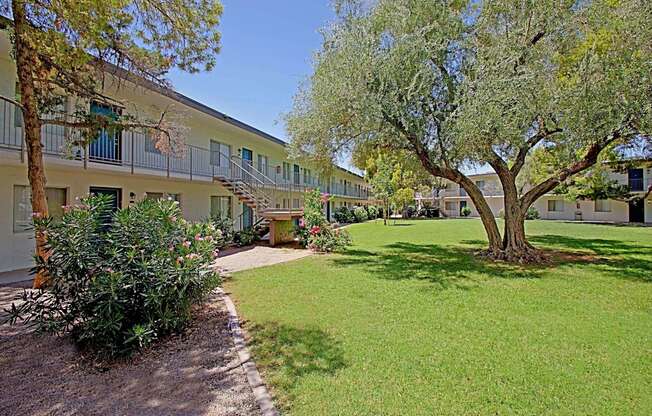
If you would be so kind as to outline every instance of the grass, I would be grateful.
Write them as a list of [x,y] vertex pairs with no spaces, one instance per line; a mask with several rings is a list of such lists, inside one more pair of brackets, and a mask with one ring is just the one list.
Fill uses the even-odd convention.
[[504,414],[595,415],[652,414],[652,229],[539,221],[527,222],[529,239],[538,246],[587,254],[578,261],[543,267],[523,267],[488,263],[474,258],[471,251],[484,245],[484,233],[479,220],[458,220],[403,222],[386,227],[379,223],[357,224],[350,229],[355,245],[342,255],[314,256],[289,263],[238,273],[227,285],[237,302],[252,337],[254,356],[283,411],[292,415],[470,415]]

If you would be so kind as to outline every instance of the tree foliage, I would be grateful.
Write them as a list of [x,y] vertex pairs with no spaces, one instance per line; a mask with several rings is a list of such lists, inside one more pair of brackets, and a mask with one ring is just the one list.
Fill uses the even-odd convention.
[[[541,257],[525,238],[523,222],[528,209],[536,200],[571,177],[593,166],[604,151],[622,152],[650,134],[652,122],[652,41],[652,5],[647,1],[594,0],[585,2],[552,0],[442,1],[424,2],[418,1],[380,0],[368,7],[343,7],[344,15],[324,32],[324,42],[314,61],[314,72],[296,95],[294,108],[287,118],[287,127],[296,152],[315,156],[320,161],[332,161],[344,150],[352,151],[357,161],[377,149],[396,154],[409,153],[429,174],[458,183],[466,190],[478,210],[489,239],[489,253],[492,257],[520,261],[536,260]],[[499,176],[505,195],[505,228],[502,238],[492,212],[480,189],[463,172],[467,166],[490,164]],[[527,159],[533,152],[550,161],[548,175],[520,193],[516,182]]]

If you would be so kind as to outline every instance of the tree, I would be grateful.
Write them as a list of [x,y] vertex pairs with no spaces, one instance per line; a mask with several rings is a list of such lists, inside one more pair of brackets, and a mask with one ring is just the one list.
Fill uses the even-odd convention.
[[367,180],[370,185],[375,198],[381,200],[383,204],[383,219],[384,225],[387,225],[388,211],[389,211],[390,201],[395,192],[394,185],[392,181],[392,177],[393,167],[391,163],[381,156],[376,159],[373,159],[369,161],[366,172]]
[[[432,2],[381,0],[369,7],[352,7],[325,33],[322,49],[315,56],[313,76],[299,89],[292,112],[287,116],[287,127],[294,147],[307,154],[319,153],[322,160],[345,149],[360,153],[375,148],[412,153],[431,175],[453,181],[465,189],[479,213],[488,238],[488,257],[521,262],[544,260],[545,256],[528,243],[523,226],[527,209],[543,195],[555,189],[559,184],[595,165],[602,151],[619,150],[651,132],[652,116],[649,75],[652,71],[652,5],[644,0],[595,0],[586,2],[546,0],[534,2],[513,0]],[[502,237],[492,212],[480,189],[463,171],[465,167],[488,163],[497,173],[504,191],[505,223]],[[537,150],[556,162],[548,176],[520,194],[516,184],[527,157]]]
[[[64,97],[71,96],[86,102],[92,100],[112,105],[112,100],[103,94],[104,78],[113,74],[123,78],[127,74],[132,80],[143,81],[158,87],[170,87],[164,76],[173,68],[191,72],[213,68],[220,45],[220,34],[217,29],[222,10],[219,0],[65,0],[61,1],[4,0],[0,3],[3,13],[11,15],[13,19],[7,28],[11,32],[17,69],[21,110],[23,115],[28,167],[28,176],[32,194],[32,209],[35,216],[48,216],[45,192],[46,178],[43,163],[41,140],[41,127],[45,122],[79,129],[82,133],[82,140],[92,140],[101,128],[140,128],[147,131],[160,149],[169,150],[182,141],[186,129],[170,120],[170,116],[165,110],[158,119],[149,120],[132,117],[113,118],[89,113],[86,108],[79,108],[72,119],[58,110]],[[45,258],[44,237],[36,234],[36,255]],[[38,288],[43,282],[44,276],[37,276],[33,285]]]

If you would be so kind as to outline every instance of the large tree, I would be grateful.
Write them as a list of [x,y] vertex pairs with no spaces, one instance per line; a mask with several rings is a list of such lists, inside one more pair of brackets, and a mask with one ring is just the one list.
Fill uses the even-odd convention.
[[[296,96],[294,109],[287,117],[288,131],[297,152],[335,157],[343,148],[362,153],[376,147],[411,152],[431,175],[451,180],[464,188],[477,208],[488,237],[488,256],[513,261],[535,261],[545,257],[527,242],[524,229],[525,212],[538,199],[564,181],[594,165],[603,151],[625,146],[651,131],[652,17],[652,6],[647,0],[570,0],[419,1],[379,0],[368,7],[349,5],[336,23],[324,31],[323,47],[315,56],[313,75]],[[505,222],[503,236],[481,191],[464,172],[466,166],[490,164],[500,178],[505,194]],[[528,155],[536,149],[549,154],[557,161],[557,168],[547,177],[519,193],[516,182]]]
[[[170,87],[164,76],[173,68],[191,72],[212,68],[220,46],[220,34],[217,29],[222,11],[220,0],[0,0],[0,11],[12,19],[6,27],[11,33],[17,70],[19,105],[23,115],[29,180],[34,215],[48,216],[48,209],[45,194],[46,176],[44,170],[41,137],[41,126],[46,123],[71,127],[83,132],[82,136],[89,140],[96,136],[99,128],[142,128],[164,149],[166,143],[179,143],[185,130],[175,123],[164,110],[160,116],[150,118],[123,117],[118,119],[90,114],[87,108],[78,108],[73,117],[60,111],[62,100],[67,96],[73,96],[82,102],[95,101],[113,105],[113,100],[105,95],[104,82],[107,76],[130,77],[138,84],[144,82],[160,87]],[[46,256],[43,236],[36,235],[36,256]],[[33,284],[37,287],[42,284],[44,276],[38,276]]]

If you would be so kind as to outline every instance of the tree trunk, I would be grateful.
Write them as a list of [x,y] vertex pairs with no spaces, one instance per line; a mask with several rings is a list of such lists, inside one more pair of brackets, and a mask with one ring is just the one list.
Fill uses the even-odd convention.
[[503,260],[511,262],[525,263],[538,262],[543,261],[545,257],[542,252],[531,245],[527,240],[525,233],[525,216],[529,206],[523,206],[519,199],[515,175],[507,167],[507,165],[497,160],[491,163],[499,178],[503,189],[504,209],[505,216],[504,229],[502,244],[502,253],[498,254],[497,258]]
[[[12,0],[15,36],[15,53],[24,125],[24,132],[27,154],[28,175],[31,191],[31,199],[33,215],[43,217],[48,216],[48,209],[45,191],[46,179],[44,171],[41,138],[40,132],[41,128],[33,75],[38,64],[36,54],[29,43],[26,31],[30,30],[25,14],[25,3],[20,0]],[[45,236],[37,232],[35,236],[37,256],[45,259],[47,255],[45,248]],[[43,273],[39,273],[34,277],[33,288],[40,288],[46,283],[47,278]]]
[[488,247],[487,254],[491,257],[497,257],[502,251],[501,237],[494,215],[479,188],[471,180],[464,176],[463,175],[458,183],[462,186],[469,196],[479,214],[487,235],[488,243]]

